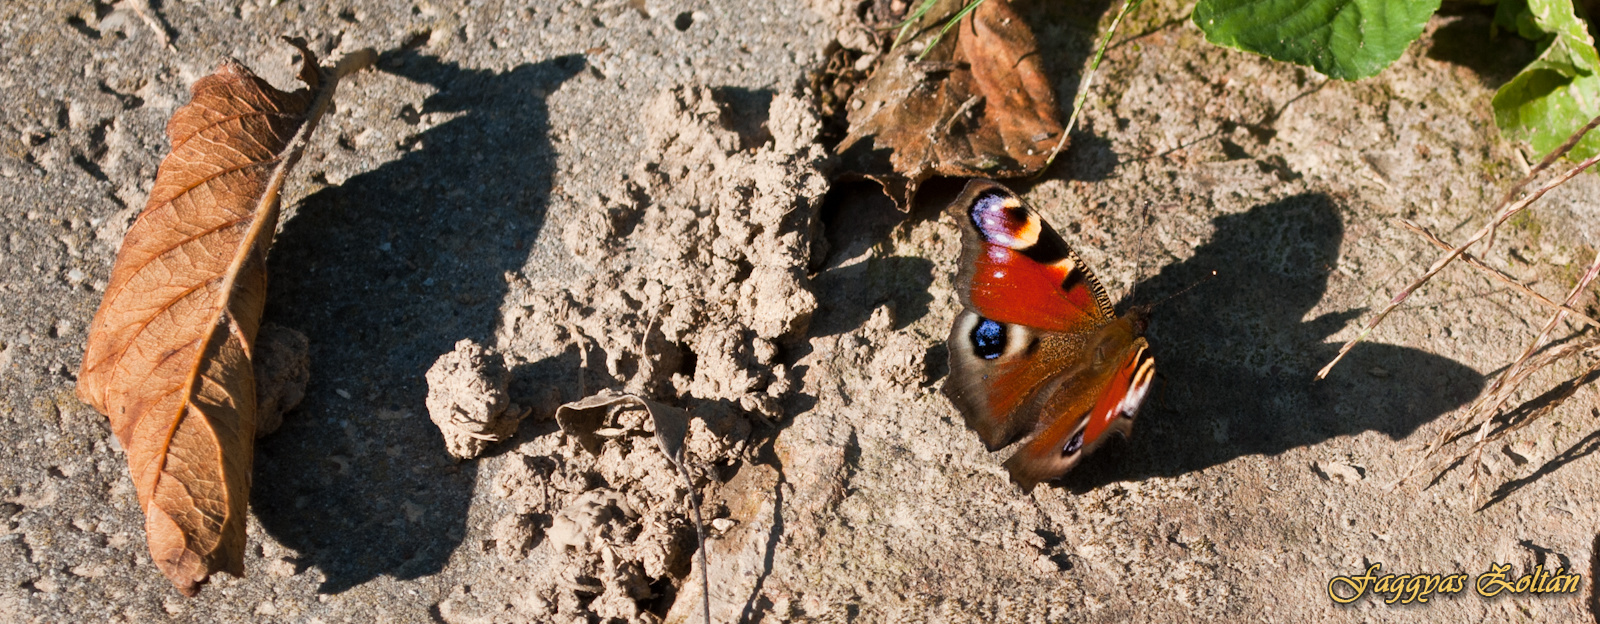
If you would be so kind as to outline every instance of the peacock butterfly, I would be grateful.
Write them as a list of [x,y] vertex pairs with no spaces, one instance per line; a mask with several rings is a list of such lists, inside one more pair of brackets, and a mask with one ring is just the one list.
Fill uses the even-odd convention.
[[1028,493],[1038,483],[1061,477],[1112,433],[1126,435],[1154,377],[1154,360],[1142,335],[1147,323],[1145,308],[1117,317],[1101,284],[1063,239],[1014,193],[992,180],[973,180],[948,209],[959,221],[964,244],[957,287],[965,309],[955,318],[948,341],[949,376],[942,390],[991,452],[1025,439],[1005,465],[1015,483]]

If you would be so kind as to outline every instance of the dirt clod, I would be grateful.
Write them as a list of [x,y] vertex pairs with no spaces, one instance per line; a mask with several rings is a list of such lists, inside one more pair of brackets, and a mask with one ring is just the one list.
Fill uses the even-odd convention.
[[530,409],[513,404],[507,391],[510,375],[499,352],[483,347],[467,338],[457,343],[453,351],[440,357],[426,374],[429,390],[426,403],[431,419],[440,429],[445,438],[446,450],[456,459],[469,459],[479,456],[490,444],[509,438]]
[[271,433],[281,426],[283,415],[297,406],[305,396],[305,390],[310,378],[309,339],[297,330],[268,323],[261,328],[254,346],[253,363],[255,368],[257,395],[257,438]]

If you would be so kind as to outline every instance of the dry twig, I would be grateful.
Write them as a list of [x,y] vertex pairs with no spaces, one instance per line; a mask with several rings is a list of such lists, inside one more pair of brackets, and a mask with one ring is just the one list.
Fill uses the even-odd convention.
[[[1575,309],[1565,306],[1546,297],[1502,271],[1487,265],[1471,253],[1463,252],[1461,257],[1472,266],[1481,270],[1493,279],[1518,290],[1547,306],[1564,311],[1592,327],[1600,328],[1600,322]],[[1399,219],[1402,225],[1421,236],[1440,249],[1448,251],[1453,247],[1425,228],[1409,220]]]
[[[1525,365],[1538,349],[1547,344],[1551,332],[1567,315],[1566,309],[1574,304],[1579,296],[1600,272],[1600,253],[1598,253],[1588,269],[1569,293],[1561,309],[1555,312],[1542,328],[1536,339],[1531,342],[1519,358],[1498,377],[1486,394],[1465,417],[1457,420],[1475,420],[1478,416],[1495,413],[1509,399],[1517,384],[1508,384],[1507,381],[1521,373]],[[1480,432],[1479,439],[1483,439],[1484,433]]]
[[1583,171],[1600,162],[1600,154],[1588,158],[1514,202],[1511,198],[1557,159],[1568,153],[1585,134],[1600,124],[1599,116],[1580,129],[1509,190],[1496,207],[1494,218],[1464,243],[1452,249],[1433,263],[1425,273],[1404,288],[1375,316],[1364,326],[1357,336],[1344,344],[1334,359],[1318,372],[1316,379],[1323,379],[1340,360],[1357,344],[1366,338],[1385,318],[1414,292],[1464,253],[1473,245],[1486,239],[1491,239],[1498,226],[1536,201],[1549,191],[1565,183]]
[[[1468,409],[1461,413],[1451,427],[1444,429],[1426,448],[1424,460],[1435,456],[1449,443],[1476,427],[1478,432],[1471,447],[1441,462],[1433,464],[1429,472],[1444,470],[1470,455],[1473,473],[1472,482],[1474,491],[1479,492],[1482,450],[1491,442],[1538,419],[1550,410],[1544,409],[1491,436],[1490,429],[1500,409],[1532,374],[1577,353],[1600,348],[1600,338],[1574,342],[1535,356],[1548,342],[1551,332],[1568,314],[1567,310],[1600,274],[1600,252],[1570,292],[1565,301],[1544,325],[1536,338],[1512,364],[1504,369],[1485,393]],[[1394,484],[1399,485],[1415,476],[1422,469],[1420,465]],[[1577,378],[1587,377],[1587,372]],[[1570,390],[1576,391],[1576,384]]]
[[[1523,418],[1474,442],[1473,446],[1455,454],[1430,462],[1419,463],[1410,471],[1386,488],[1392,490],[1422,473],[1434,474],[1434,480],[1469,456],[1481,457],[1481,449],[1515,431],[1523,428],[1547,414],[1577,391],[1582,384],[1578,383],[1594,372],[1600,365],[1598,361],[1585,372],[1565,382],[1570,385],[1545,404]],[[1600,350],[1600,337],[1592,337],[1587,340],[1570,343],[1550,350],[1533,358],[1514,378],[1509,380],[1506,387],[1514,390],[1530,376],[1554,363],[1581,353],[1594,353]],[[1443,446],[1467,434],[1473,427],[1472,421],[1464,420],[1438,434],[1434,440],[1424,446],[1424,460],[1438,455]]]
[[[1493,209],[1493,217],[1464,243],[1453,247],[1413,221],[1400,220],[1403,225],[1445,252],[1419,277],[1405,287],[1349,341],[1342,346],[1335,358],[1317,373],[1317,379],[1325,378],[1334,366],[1415,291],[1459,257],[1489,276],[1556,310],[1517,359],[1504,369],[1471,407],[1460,412],[1454,422],[1423,447],[1423,461],[1389,487],[1397,487],[1424,471],[1435,474],[1434,481],[1469,457],[1473,469],[1472,488],[1479,495],[1483,451],[1490,444],[1544,417],[1577,391],[1600,367],[1600,361],[1589,366],[1585,372],[1546,393],[1546,402],[1519,418],[1509,417],[1501,430],[1492,429],[1502,409],[1531,375],[1571,356],[1600,351],[1600,337],[1591,336],[1540,352],[1549,345],[1552,333],[1563,320],[1572,317],[1591,327],[1600,327],[1599,322],[1572,307],[1600,273],[1600,251],[1561,303],[1554,302],[1504,272],[1489,266],[1466,250],[1483,240],[1485,250],[1492,248],[1497,227],[1554,189],[1600,161],[1600,155],[1591,156],[1524,195],[1523,190],[1559,159],[1565,156],[1588,132],[1600,125],[1600,117],[1596,117],[1568,138],[1505,192]],[[1478,430],[1471,445],[1463,451],[1431,463],[1426,461],[1441,454],[1443,448],[1474,430]]]

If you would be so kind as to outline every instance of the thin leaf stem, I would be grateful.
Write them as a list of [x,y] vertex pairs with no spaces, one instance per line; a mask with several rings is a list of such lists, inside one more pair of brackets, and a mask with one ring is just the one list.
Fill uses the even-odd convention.
[[1072,111],[1057,143],[1036,175],[1041,175],[1049,169],[1054,160],[1065,147],[1085,104],[1093,80],[1112,39],[1123,19],[1139,6],[1145,0],[1125,0],[1123,7],[1116,16],[1102,39],[1088,70],[1081,81],[1074,99]]

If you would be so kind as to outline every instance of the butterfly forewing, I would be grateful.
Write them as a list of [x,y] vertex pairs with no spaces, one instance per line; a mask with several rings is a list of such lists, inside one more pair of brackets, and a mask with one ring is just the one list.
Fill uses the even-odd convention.
[[1004,323],[1014,323],[1048,331],[1075,333],[1089,331],[1113,318],[1112,306],[1101,285],[1080,258],[1039,215],[1008,190],[992,182],[974,180],[952,206],[963,230],[962,291],[963,303],[985,318]]

